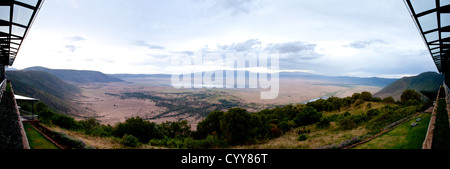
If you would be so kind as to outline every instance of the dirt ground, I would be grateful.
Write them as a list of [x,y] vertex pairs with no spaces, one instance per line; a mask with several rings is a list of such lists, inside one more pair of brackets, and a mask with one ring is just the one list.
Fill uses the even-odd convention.
[[[151,118],[167,110],[166,107],[158,107],[155,102],[148,99],[144,99],[128,98],[124,99],[119,97],[120,93],[131,92],[135,92],[146,93],[150,92],[157,93],[196,92],[191,89],[176,89],[168,85],[164,85],[167,81],[148,79],[124,79],[128,82],[101,83],[87,84],[76,84],[82,89],[82,93],[75,98],[73,102],[81,107],[81,112],[85,111],[88,114],[95,114],[95,116],[101,123],[114,125],[118,122],[124,122],[128,117],[139,116],[144,118]],[[295,103],[302,103],[319,97],[328,96],[346,97],[351,95],[356,92],[368,91],[374,93],[380,90],[380,87],[368,86],[355,86],[335,85],[327,82],[299,79],[280,79],[280,91],[277,99],[269,100],[260,100],[260,92],[264,89],[212,89],[218,91],[225,92],[232,96],[240,99],[240,101],[250,104],[253,103],[262,107],[267,106],[279,105]],[[174,117],[167,117],[149,120],[158,123],[166,121],[177,121],[183,119],[188,120],[194,130],[197,124],[203,117],[184,114]],[[199,91],[206,90],[201,88]],[[178,96],[183,98],[183,95]]]

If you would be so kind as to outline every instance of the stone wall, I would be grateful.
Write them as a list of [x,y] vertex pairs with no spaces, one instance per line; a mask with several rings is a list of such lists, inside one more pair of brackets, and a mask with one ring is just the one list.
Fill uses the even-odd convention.
[[28,142],[19,113],[16,102],[14,96],[13,91],[4,91],[1,99],[0,106],[0,149],[29,149],[29,145]]

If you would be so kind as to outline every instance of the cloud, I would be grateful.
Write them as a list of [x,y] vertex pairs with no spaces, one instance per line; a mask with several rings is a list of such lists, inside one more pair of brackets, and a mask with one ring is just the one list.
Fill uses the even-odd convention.
[[136,41],[135,41],[132,43],[133,45],[146,47],[150,49],[166,49],[162,46],[149,44],[146,42],[142,40],[138,40]]
[[73,36],[71,37],[67,37],[63,39],[67,40],[71,42],[76,42],[83,41],[87,40],[83,37],[79,36]]
[[257,39],[251,39],[241,43],[234,43],[231,45],[222,45],[224,46],[218,45],[218,48],[224,50],[224,51],[233,52],[244,52],[249,51],[255,48],[257,48],[257,45],[261,45],[261,41]]
[[322,56],[321,54],[316,53],[315,49],[317,45],[305,42],[299,41],[292,41],[294,42],[289,42],[272,44],[266,45],[268,46],[264,49],[271,52],[279,52],[280,56],[280,59],[288,59],[291,61],[307,60],[316,59]]
[[75,52],[79,47],[80,49],[80,46],[70,45],[65,45],[67,46],[63,46],[71,52]]
[[293,41],[295,42],[290,42],[274,44],[269,44],[267,48],[266,46],[266,50],[273,51],[278,51],[278,52],[283,54],[286,53],[296,53],[304,51],[313,51],[316,46],[315,44],[310,44],[305,42],[297,41]]
[[379,39],[374,39],[376,40],[361,41],[357,41],[350,43],[352,44],[347,45],[347,47],[350,47],[358,49],[362,49],[376,45],[381,44],[386,44],[388,43],[384,41]]
[[235,16],[244,13],[250,13],[250,11],[253,7],[253,3],[252,5],[253,0],[221,0],[223,1],[218,1],[218,4],[225,9],[230,11],[232,16]]

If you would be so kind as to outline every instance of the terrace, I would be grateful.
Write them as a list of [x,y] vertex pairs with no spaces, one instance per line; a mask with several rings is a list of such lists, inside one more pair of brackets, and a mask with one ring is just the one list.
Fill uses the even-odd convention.
[[5,68],[8,66],[12,66],[22,44],[43,2],[43,0],[2,0],[0,3],[0,83],[0,144],[0,149],[29,149],[28,141],[24,129],[15,98],[11,83],[7,81]]
[[[404,0],[405,3],[409,9],[411,15],[419,31],[430,54],[439,72],[444,74],[445,79],[437,97],[426,138],[423,145],[424,149],[436,148],[435,143],[440,144],[438,140],[450,141],[449,137],[450,133],[448,132],[449,127],[448,123],[449,119],[450,95],[448,85],[450,82],[450,62],[449,58],[450,54],[450,0]],[[444,108],[443,109],[440,100],[445,98]],[[442,134],[444,130],[446,134]]]

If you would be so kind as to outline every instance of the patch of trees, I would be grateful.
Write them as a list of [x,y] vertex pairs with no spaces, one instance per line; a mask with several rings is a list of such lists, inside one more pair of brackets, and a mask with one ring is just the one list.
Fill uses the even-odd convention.
[[[341,108],[347,107],[352,105],[352,104],[356,103],[355,107],[356,106],[360,105],[365,102],[381,102],[382,100],[383,99],[377,97],[373,97],[371,93],[369,92],[363,92],[359,93],[355,93],[351,96],[350,96],[343,98],[334,97],[330,97],[327,99],[319,99],[313,102],[310,102],[305,105],[315,108],[315,109],[320,112],[325,111],[329,112],[332,111],[341,111]],[[389,99],[395,100],[391,97]],[[396,101],[392,101],[392,103],[394,102]]]
[[[420,110],[422,102],[418,93],[414,91],[405,91],[402,101],[397,104],[389,104],[377,109],[372,109],[372,103],[366,105],[368,111],[359,113],[352,113],[346,112],[326,116],[321,112],[332,111],[339,111],[350,106],[357,107],[368,101],[375,102],[394,103],[393,98],[375,98],[368,92],[356,93],[349,97],[343,98],[331,97],[327,99],[322,99],[302,105],[289,105],[266,109],[256,112],[250,112],[242,108],[231,108],[226,111],[215,110],[209,113],[198,125],[196,131],[192,131],[190,126],[186,120],[177,122],[165,122],[161,124],[157,124],[138,117],[132,117],[114,126],[100,124],[96,119],[89,119],[77,121],[70,117],[58,114],[48,109],[44,103],[35,104],[41,122],[72,130],[78,130],[90,135],[116,137],[123,145],[133,147],[142,144],[147,144],[172,148],[221,148],[233,145],[251,144],[265,142],[271,139],[278,137],[295,128],[315,124],[316,128],[322,129],[330,127],[332,121],[342,130],[348,130],[353,129],[363,124],[371,131],[378,131],[388,125]],[[299,131],[298,141],[306,140],[309,131],[304,129]],[[222,100],[223,104],[233,104]]]
[[239,102],[235,100],[218,99],[219,103],[209,103],[211,102],[201,100],[209,97],[214,94],[208,93],[182,93],[185,97],[162,97],[158,96],[153,93],[131,92],[120,93],[120,99],[134,98],[139,99],[148,99],[155,102],[155,106],[168,108],[166,109],[168,110],[148,119],[158,119],[164,117],[173,117],[178,116],[184,114],[190,114],[195,113],[199,114],[203,117],[206,117],[209,112],[216,110],[220,110],[227,109],[240,106]]

